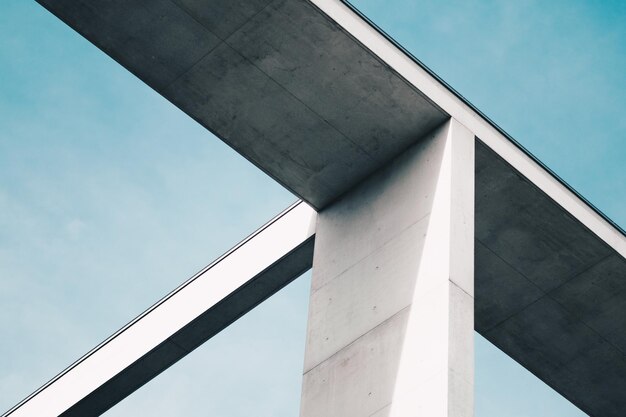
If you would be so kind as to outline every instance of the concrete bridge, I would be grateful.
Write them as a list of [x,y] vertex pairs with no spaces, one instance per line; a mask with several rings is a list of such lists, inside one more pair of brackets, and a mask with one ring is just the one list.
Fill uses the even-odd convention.
[[473,333],[474,329],[592,417],[623,417],[626,404],[626,236],[616,226],[445,83],[341,0],[38,0],[46,8],[254,164],[302,199],[144,313],[8,412],[4,416],[98,416],[310,268],[313,272],[301,405],[301,417],[471,416],[473,412]]

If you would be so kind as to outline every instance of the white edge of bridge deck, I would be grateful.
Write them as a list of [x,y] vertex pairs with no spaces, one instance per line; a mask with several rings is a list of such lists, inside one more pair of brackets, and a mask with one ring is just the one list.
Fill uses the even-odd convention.
[[483,116],[415,61],[388,38],[341,0],[310,0],[314,5],[340,25],[358,41],[371,51],[440,107],[445,112],[465,126],[478,138],[585,226],[609,245],[622,256],[626,258],[626,236],[606,219],[524,151]]

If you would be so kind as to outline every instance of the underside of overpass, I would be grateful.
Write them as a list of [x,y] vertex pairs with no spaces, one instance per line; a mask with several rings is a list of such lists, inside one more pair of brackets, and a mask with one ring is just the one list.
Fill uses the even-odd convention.
[[624,332],[626,316],[626,260],[591,232],[492,151],[477,142],[476,156],[475,307],[475,330],[588,414],[594,416],[619,416],[626,410],[626,336]]
[[625,238],[619,230],[514,143],[498,128],[340,1],[272,0],[152,0],[38,0],[41,4],[277,181],[318,210],[322,210],[453,117],[475,134],[475,330],[591,416],[622,416],[626,406],[626,283]]

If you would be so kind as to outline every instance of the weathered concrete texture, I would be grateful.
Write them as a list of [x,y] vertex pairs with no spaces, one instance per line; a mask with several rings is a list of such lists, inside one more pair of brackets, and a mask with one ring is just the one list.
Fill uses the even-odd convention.
[[623,416],[626,409],[626,267],[626,261],[494,153],[478,142],[476,150],[476,228],[475,277],[476,289],[475,318],[477,331],[591,416],[614,417]]
[[428,415],[471,416],[473,405],[473,272],[473,136],[455,121],[451,121],[354,189],[343,198],[320,213],[318,218],[305,360],[301,416],[347,417]]
[[306,0],[240,0],[236,1],[158,0],[148,2],[140,0],[38,0],[48,9],[172,102],[278,181],[317,208],[322,208],[446,120],[446,116],[440,109]]

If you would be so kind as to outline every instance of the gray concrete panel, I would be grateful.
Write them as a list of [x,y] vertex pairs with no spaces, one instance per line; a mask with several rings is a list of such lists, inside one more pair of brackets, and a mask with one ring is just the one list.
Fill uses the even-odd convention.
[[558,381],[564,396],[591,416],[623,416],[626,409],[626,395],[624,395],[624,375],[626,375],[626,361],[623,354],[608,343],[603,341],[591,347],[566,366],[562,368],[553,375],[547,377]]
[[476,160],[476,238],[486,246],[493,249],[501,259],[510,264],[515,265],[515,269],[544,291],[552,290],[609,255],[611,251],[609,246],[593,235],[574,218],[547,197],[537,188],[495,154],[483,145],[477,145]]
[[623,416],[626,409],[626,289],[626,260],[618,254],[492,151],[477,142],[476,153],[476,243],[475,248],[476,330],[514,359],[591,416],[614,417]]
[[475,326],[477,331],[483,333],[503,322],[543,296],[544,292],[483,245],[480,241],[475,241],[475,287],[476,295],[475,316]]
[[41,0],[40,3],[276,180],[317,208],[324,207],[447,119],[447,115],[326,15],[305,0],[243,0],[231,1],[165,0],[145,1],[97,0],[61,1]]
[[396,75],[380,60],[346,34],[338,24],[318,13],[312,5],[304,1],[277,0],[253,18],[226,42],[243,55],[254,65],[308,106],[312,110],[365,151],[379,164],[385,163],[442,122],[445,116],[433,103],[404,80]]
[[261,11],[265,7],[273,1],[271,0],[172,0],[196,20],[212,32],[222,40],[224,40],[246,23],[249,19]]
[[623,353],[626,354],[626,261],[618,255],[612,255],[576,277],[564,285],[554,290],[549,295],[572,314],[576,319],[580,320],[600,334]]
[[220,39],[169,0],[111,0],[101,1],[79,0],[42,0],[38,2],[66,22],[74,29],[159,92],[184,73],[200,59],[220,43]]
[[549,375],[553,374],[592,347],[602,341],[599,335],[571,315],[560,305],[548,297],[544,297],[530,305],[522,311],[486,333],[488,339],[529,368],[539,370],[542,375]]
[[626,385],[626,361],[623,353],[607,342],[597,333],[577,319],[549,297],[544,297],[501,325],[484,334],[489,340],[589,415],[613,417],[622,416],[626,406],[626,397],[623,390]]
[[[327,195],[340,192],[343,182],[347,178],[357,178],[365,174],[365,169],[371,162],[368,156],[321,118],[312,112],[301,102],[288,93],[279,85],[249,63],[227,44],[221,44],[186,74],[168,88],[165,92],[175,104],[187,104],[187,112],[202,123],[209,125],[216,134],[231,141],[236,151],[241,150],[253,162],[263,161],[264,167],[270,173],[280,170],[293,182],[301,194]],[[354,158],[350,160],[342,158],[348,153]],[[285,149],[287,142],[293,148]],[[329,155],[328,148],[335,151]]]

